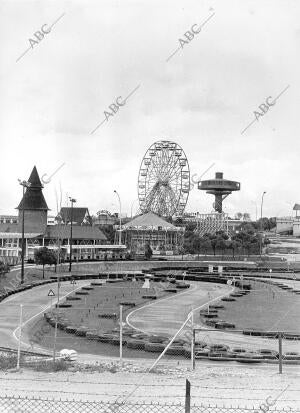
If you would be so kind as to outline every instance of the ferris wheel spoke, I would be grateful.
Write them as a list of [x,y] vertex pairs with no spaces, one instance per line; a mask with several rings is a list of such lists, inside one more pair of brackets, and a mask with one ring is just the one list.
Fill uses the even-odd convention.
[[[170,216],[177,212],[182,212],[189,196],[181,191],[189,185],[189,179],[185,180],[183,174],[184,173],[189,175],[189,166],[184,152],[180,146],[174,142],[162,140],[156,142],[149,147],[142,161],[140,168],[138,184],[138,193],[142,212],[151,211],[163,216]],[[185,167],[183,172],[183,165]]]

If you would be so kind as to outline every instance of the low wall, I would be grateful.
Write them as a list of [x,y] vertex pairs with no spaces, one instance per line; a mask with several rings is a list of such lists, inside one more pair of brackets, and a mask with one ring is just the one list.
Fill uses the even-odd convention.
[[252,262],[236,261],[163,261],[150,261],[116,261],[106,262],[74,263],[72,265],[72,272],[85,272],[89,274],[96,274],[104,272],[133,271],[149,270],[153,268],[177,268],[179,267],[183,269],[189,268],[206,267],[210,265],[218,266],[222,264],[224,268],[229,266],[248,269],[251,268],[256,268],[256,264]]

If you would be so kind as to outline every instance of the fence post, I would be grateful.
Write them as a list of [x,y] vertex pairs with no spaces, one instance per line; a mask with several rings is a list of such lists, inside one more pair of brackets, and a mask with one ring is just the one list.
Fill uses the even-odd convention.
[[193,329],[192,340],[191,350],[192,364],[192,370],[195,370],[195,333],[196,333],[195,329]]
[[279,374],[282,374],[282,332],[279,332],[278,335],[279,352]]
[[56,358],[56,349],[57,333],[57,315],[56,313],[55,329],[54,338],[53,353],[53,361],[55,364]]
[[193,368],[193,361],[194,345],[193,339],[194,323],[194,316],[193,311],[192,309],[191,316],[191,337],[192,341],[191,344],[191,358],[192,370]]
[[190,384],[189,380],[186,379],[186,384],[185,401],[185,413],[190,413],[190,403],[191,399],[190,390]]
[[120,320],[120,344],[119,342],[120,348],[120,352],[119,354],[120,362],[122,362],[122,350],[123,334],[123,307],[124,306],[120,305],[120,318],[119,316]]
[[18,346],[17,361],[17,370],[19,370],[20,366],[21,347],[21,343],[22,327],[23,309],[23,305],[21,303],[20,308],[20,313],[19,330]]

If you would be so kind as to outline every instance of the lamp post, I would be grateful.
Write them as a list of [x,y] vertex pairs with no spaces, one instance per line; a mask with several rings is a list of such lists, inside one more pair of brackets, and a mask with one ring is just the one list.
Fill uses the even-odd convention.
[[73,233],[73,204],[77,201],[73,198],[69,197],[69,199],[71,203],[71,221],[70,238],[70,255],[69,268],[69,272],[71,272],[72,264],[72,251]]
[[117,191],[115,189],[114,192],[117,196],[119,201],[119,245],[121,245],[121,225],[122,227],[121,218],[121,200],[119,195]]
[[261,214],[260,225],[260,230],[261,234],[260,239],[260,257],[262,254],[262,230],[263,232],[262,225],[262,218],[263,204],[264,196],[266,193],[266,191],[264,191],[262,195],[261,202],[261,211],[259,212],[261,212],[260,216]]
[[25,193],[25,188],[29,188],[31,185],[31,183],[24,180],[22,181],[19,179],[18,178],[19,183],[23,188],[22,207],[22,242],[21,255],[21,284],[25,283],[24,282],[24,257],[25,253],[24,248],[24,234],[25,228],[24,224],[25,218],[24,197]]

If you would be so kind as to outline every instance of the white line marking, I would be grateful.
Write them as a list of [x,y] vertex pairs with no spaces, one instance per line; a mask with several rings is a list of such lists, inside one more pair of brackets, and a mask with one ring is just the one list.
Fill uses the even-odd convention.
[[[22,324],[22,328],[32,320],[37,317],[46,310],[51,307],[51,302],[50,305],[48,305],[41,310],[41,311],[34,315],[23,323]],[[74,289],[68,293],[61,297],[60,296],[60,301],[66,297],[71,294],[75,291],[82,288],[82,286],[84,286],[88,284],[90,284],[90,282],[86,283],[84,283],[84,284]],[[13,332],[12,334],[14,339],[17,341],[19,340],[16,334],[17,334],[17,332],[20,328],[20,326],[18,326]],[[21,340],[21,344],[26,346],[29,344],[22,341]],[[54,301],[54,306],[56,302],[57,304],[57,299],[55,303]],[[67,280],[66,282],[68,282]]]

